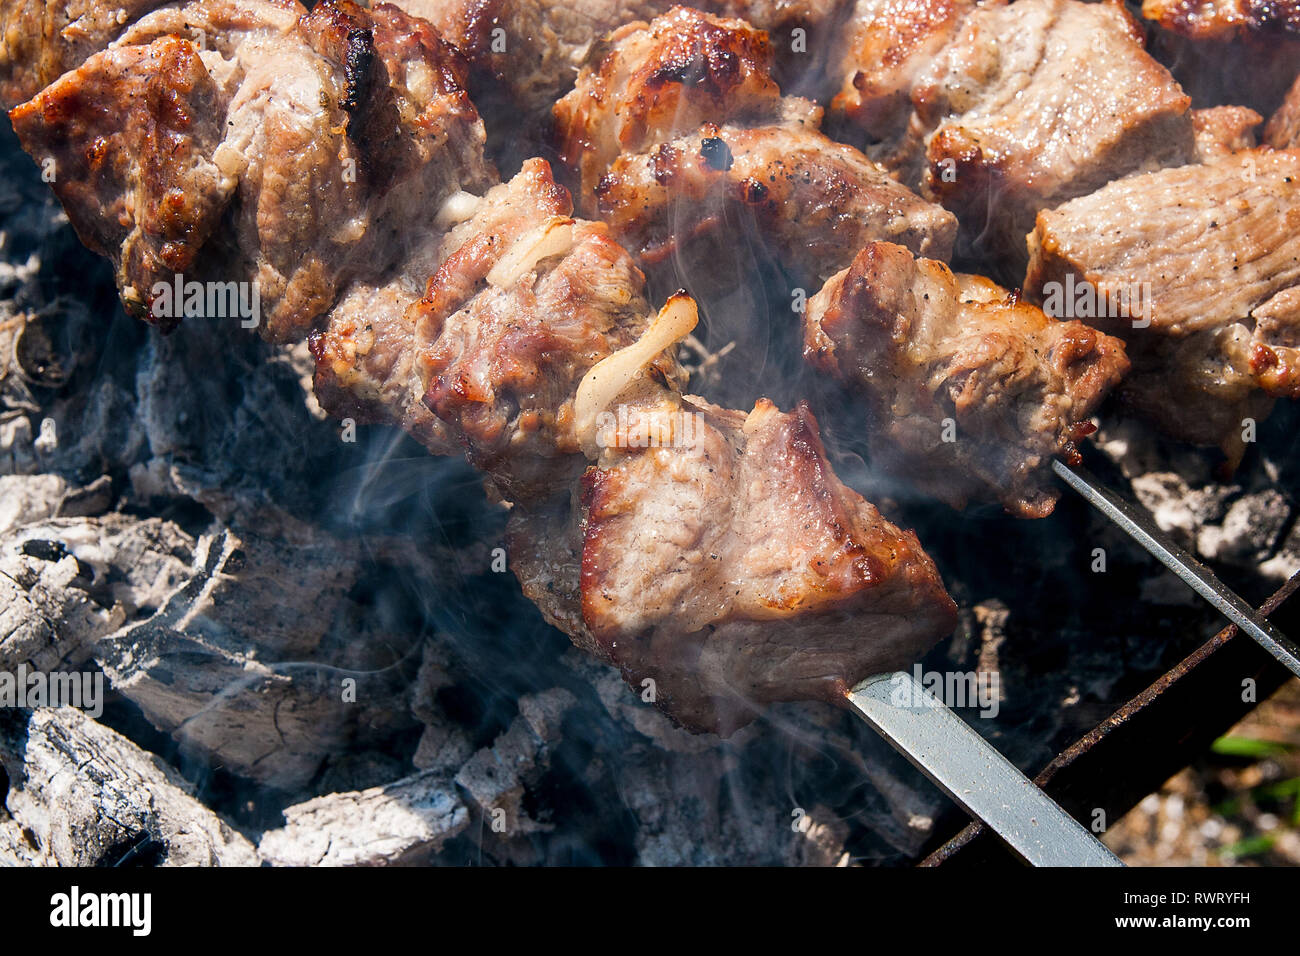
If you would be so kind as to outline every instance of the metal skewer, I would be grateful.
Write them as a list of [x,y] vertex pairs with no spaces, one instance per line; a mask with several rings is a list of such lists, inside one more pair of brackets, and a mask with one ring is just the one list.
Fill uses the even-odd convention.
[[1300,677],[1300,648],[1276,627],[1256,613],[1254,609],[1190,554],[1168,539],[1146,512],[1125,501],[1081,467],[1071,467],[1055,459],[1052,467],[1063,480],[1247,634],[1294,674]]
[[869,677],[847,693],[849,703],[859,715],[943,791],[969,813],[986,823],[1025,861],[1036,866],[1123,866],[1118,858],[910,674],[900,672]]

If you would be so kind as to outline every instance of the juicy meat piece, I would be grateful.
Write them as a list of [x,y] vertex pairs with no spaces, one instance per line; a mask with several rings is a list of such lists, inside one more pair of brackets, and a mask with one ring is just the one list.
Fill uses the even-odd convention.
[[1178,438],[1222,447],[1232,457],[1240,454],[1241,420],[1268,410],[1264,395],[1297,397],[1300,378],[1295,351],[1294,288],[1300,284],[1300,151],[1259,150],[1218,156],[1206,164],[1174,168],[1118,181],[1095,193],[1042,213],[1030,241],[1032,256],[1024,287],[1041,302],[1055,290],[1074,290],[1108,306],[1096,318],[1129,342],[1135,370],[1123,393]]
[[[0,30],[0,102],[7,108],[25,101],[67,71],[80,65],[90,56],[103,50],[135,19],[163,4],[167,0],[117,0],[109,4],[101,0],[5,0],[0,6],[4,23]],[[298,12],[304,11],[295,3]]]
[[1282,105],[1270,119],[1264,131],[1264,143],[1277,149],[1300,148],[1300,74],[1290,89]]
[[921,254],[944,259],[950,256],[957,223],[950,214],[894,182],[858,151],[830,140],[814,129],[798,126],[747,128],[707,126],[694,134],[658,146],[647,153],[620,157],[597,189],[598,211],[619,237],[648,264],[659,264],[681,251],[694,260],[700,244],[735,242],[734,225],[727,221],[734,211],[753,217],[760,233],[778,250],[784,263],[807,281],[818,281],[848,262],[862,245],[874,239],[888,239]]
[[[926,103],[936,66],[948,46],[958,40],[961,28],[977,6],[977,0],[854,0],[837,67],[842,83],[831,104],[832,115],[853,125],[873,147],[875,155],[888,155],[891,150],[909,149],[919,154],[918,131],[910,130],[915,110]],[[897,169],[910,160],[906,178],[919,183],[921,157],[900,155],[889,164]]]
[[803,699],[837,700],[861,678],[907,665],[954,627],[956,610],[915,536],[888,523],[876,509],[836,479],[825,457],[815,421],[805,405],[784,414],[762,399],[748,415],[688,398],[644,410],[646,415],[673,420],[675,441],[663,447],[620,450],[606,456],[584,476],[578,507],[513,515],[508,543],[525,591],[583,647],[619,667],[630,686],[642,690],[653,680],[656,705],[693,730],[727,734],[751,720],[763,703]]
[[1222,39],[1248,32],[1300,34],[1300,3],[1295,0],[1143,0],[1142,13],[1144,17],[1182,35],[1201,40]]
[[527,115],[542,113],[571,86],[579,67],[597,39],[628,20],[651,18],[673,6],[673,0],[440,0],[397,0],[397,5],[412,14],[429,20],[442,36],[463,52],[480,78],[486,81]]
[[1051,513],[1060,494],[1049,467],[1052,457],[1075,458],[1075,442],[1093,430],[1089,418],[1129,367],[1122,342],[1077,321],[1057,322],[985,278],[953,274],[943,263],[916,258],[903,247],[881,242],[869,244],[809,302],[805,317],[806,357],[816,368],[842,381],[865,399],[865,422],[873,454],[934,495],[960,508],[970,499],[994,498],[1019,517],[1041,517]]
[[819,132],[820,112],[810,101],[784,96],[771,77],[772,49],[766,35],[744,24],[680,7],[649,24],[632,23],[607,38],[604,57],[582,71],[575,89],[555,106],[557,132],[565,160],[579,172],[583,212],[601,217],[650,265],[690,248],[690,259],[700,261],[710,243],[734,243],[737,218],[750,219],[783,260],[807,280],[816,280],[845,265],[866,240],[888,238],[930,255],[948,257],[956,225],[952,216],[901,187],[858,151],[830,140]]
[[84,244],[114,261],[124,302],[139,303],[156,280],[170,281],[172,274],[190,270],[237,188],[237,180],[220,169],[213,157],[224,134],[222,95],[194,46],[187,40],[167,35],[144,46],[132,46],[97,54],[80,70],[61,79],[30,102],[11,111],[11,120],[25,149],[53,175],[53,186]]
[[245,282],[257,290],[263,334],[280,341],[299,337],[333,304],[341,285],[363,273],[379,274],[405,251],[395,232],[412,207],[440,201],[460,187],[486,184],[482,125],[460,82],[461,58],[423,23],[383,4],[371,12],[346,2],[320,4],[286,30],[285,8],[279,3],[204,1],[161,8],[135,22],[115,43],[10,113],[17,134],[30,155],[55,162],[55,189],[86,244],[114,261],[127,309],[169,327],[180,317],[176,309],[157,309],[156,292],[183,272],[187,281]]
[[554,112],[562,159],[579,173],[580,194],[588,196],[621,153],[635,153],[696,129],[702,124],[769,120],[781,112],[781,91],[771,76],[773,53],[767,34],[742,21],[715,18],[689,8],[678,7],[651,23],[632,22],[611,33],[602,44],[605,54],[594,67],[584,68],[575,89],[556,104]]
[[990,254],[1017,272],[1024,261],[1024,235],[1033,227],[1035,213],[1133,172],[1188,161],[1194,149],[1188,98],[1166,70],[1144,51],[1141,33],[1120,4],[1066,0],[1023,0],[1009,5],[997,0],[974,4],[961,0],[859,0],[854,17],[855,30],[844,65],[844,85],[831,107],[836,119],[853,130],[868,152],[909,185],[958,214],[964,252]]
[[1240,103],[1267,115],[1279,106],[1300,62],[1300,4],[1295,0],[1144,0],[1141,13],[1148,19],[1152,54],[1166,64],[1197,106],[1210,106],[1226,102]]
[[1255,148],[1257,144],[1256,129],[1264,119],[1259,113],[1246,107],[1234,106],[1222,106],[1191,111],[1195,133],[1197,160],[1207,162],[1218,156]]
[[[423,401],[425,388],[417,367],[416,324],[419,304],[427,289],[429,276],[438,276],[443,297],[451,291],[448,279],[454,275],[461,284],[456,302],[468,299],[493,266],[521,235],[550,218],[572,213],[569,194],[554,182],[548,164],[533,158],[509,183],[497,185],[480,198],[463,193],[450,199],[424,239],[413,241],[411,255],[379,282],[357,282],[347,288],[323,325],[309,339],[316,362],[314,389],[321,406],[335,416],[365,423],[386,423],[403,427],[436,454],[456,454],[461,446]],[[459,253],[452,268],[440,271],[452,253]]]
[[[519,236],[499,260],[486,247],[496,237],[475,237],[454,251],[429,282],[427,294],[413,309],[423,401],[462,445],[470,462],[488,475],[506,500],[524,502],[562,493],[586,466],[573,409],[578,384],[595,364],[617,350],[633,344],[646,329],[649,310],[642,293],[644,279],[627,252],[611,238],[605,225],[555,216]],[[647,373],[667,386],[676,378],[676,363],[663,357]]]

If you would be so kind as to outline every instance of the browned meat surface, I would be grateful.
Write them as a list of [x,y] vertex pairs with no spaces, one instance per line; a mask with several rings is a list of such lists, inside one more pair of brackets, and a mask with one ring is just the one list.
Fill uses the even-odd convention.
[[[67,71],[80,65],[92,55],[105,49],[135,19],[163,4],[166,0],[119,0],[109,3],[98,0],[3,0],[0,4],[0,101],[6,109],[25,101]],[[295,16],[304,10],[294,2]]]
[[828,465],[814,419],[804,406],[787,415],[761,400],[748,415],[689,399],[664,402],[647,415],[692,419],[691,437],[667,448],[629,449],[606,455],[584,478],[578,511],[570,514],[565,506],[511,515],[510,556],[527,594],[582,646],[619,667],[630,686],[643,691],[652,680],[657,706],[692,729],[728,733],[753,719],[762,703],[798,699],[836,699],[861,678],[907,665],[956,624],[955,609],[915,536],[886,522],[875,508],[838,481]]
[[213,157],[224,135],[220,92],[191,42],[167,36],[152,43],[98,54],[82,69],[50,87],[31,102],[11,112],[14,127],[28,152],[40,163],[52,162],[53,186],[85,245],[115,261],[124,302],[139,303],[155,281],[170,281],[172,274],[192,269],[197,254],[217,226],[238,182],[218,167]]
[[1230,102],[1248,106],[1267,116],[1278,108],[1300,65],[1300,5],[1294,0],[1147,0],[1142,5],[1142,13],[1149,23],[1151,51],[1169,68],[1197,106],[1211,106]]
[[[314,390],[323,408],[340,418],[350,417],[359,422],[393,424],[404,428],[437,454],[456,454],[462,447],[424,403],[424,388],[416,362],[416,320],[430,277],[436,275],[443,298],[455,290],[458,302],[469,297],[495,264],[520,236],[552,217],[567,216],[572,210],[568,193],[554,183],[549,166],[542,160],[530,160],[509,183],[498,185],[479,198],[463,193],[451,199],[424,239],[412,241],[412,254],[379,282],[358,282],[347,288],[321,328],[309,338],[316,365]],[[453,267],[442,267],[455,252]],[[452,290],[453,278],[461,285]]]
[[602,176],[622,153],[636,153],[696,129],[704,123],[749,125],[769,121],[781,113],[781,92],[771,75],[773,51],[767,34],[738,19],[721,19],[679,6],[651,23],[631,22],[608,35],[600,47],[606,51],[597,64],[584,68],[574,90],[555,105],[556,130],[563,159],[578,172],[581,196],[592,196]]
[[819,132],[820,111],[808,101],[782,95],[770,76],[772,51],[766,35],[742,23],[680,8],[649,24],[630,24],[609,37],[603,59],[583,71],[574,90],[556,105],[557,131],[566,161],[579,171],[584,212],[600,216],[650,266],[683,252],[699,262],[711,244],[734,242],[737,223],[747,217],[786,263],[807,280],[818,281],[845,264],[866,241],[885,238],[941,259],[949,256],[956,224],[952,216],[900,186],[857,150],[830,140]]
[[950,256],[957,225],[951,215],[891,180],[858,151],[830,140],[814,130],[798,126],[743,128],[711,126],[642,154],[619,158],[597,190],[599,214],[647,264],[662,263],[678,252],[697,262],[711,243],[734,243],[736,225],[727,221],[733,211],[752,217],[759,231],[780,254],[784,264],[808,281],[819,281],[852,259],[856,250],[872,239],[889,239],[922,254],[944,259]]
[[833,115],[867,151],[913,188],[957,213],[961,226],[960,247],[970,254],[990,256],[1017,272],[1024,261],[1024,240],[1038,210],[1084,194],[1131,172],[1185,162],[1194,155],[1189,100],[1167,71],[1144,51],[1141,33],[1120,4],[1066,0],[1023,0],[1009,5],[997,0],[975,4],[962,0],[858,0],[841,91],[832,105]]
[[1300,282],[1300,151],[1259,150],[1220,156],[1205,164],[1174,168],[1118,181],[1091,195],[1041,213],[1030,241],[1032,254],[1025,290],[1040,301],[1063,288],[1109,304],[1094,321],[1128,340],[1135,369],[1123,393],[1178,438],[1220,446],[1233,458],[1241,453],[1242,418],[1257,418],[1268,409],[1267,397],[1300,395],[1300,368],[1296,363],[1294,289]]
[[156,310],[155,287],[184,272],[186,280],[248,283],[257,289],[263,333],[276,341],[299,337],[332,305],[341,286],[359,274],[379,274],[405,250],[395,231],[420,205],[436,204],[461,186],[480,187],[490,178],[482,157],[483,127],[460,83],[460,58],[425,25],[388,6],[370,12],[347,2],[321,4],[286,33],[283,5],[202,0],[194,4],[159,9],[134,23],[113,47],[97,54],[10,113],[15,129],[29,154],[55,163],[54,187],[85,243],[114,261],[126,307],[165,326],[175,324],[178,314]]
[[[618,666],[637,690],[646,677],[657,682],[657,705],[690,729],[728,732],[749,721],[766,701],[834,697],[846,685],[878,669],[905,665],[953,626],[954,609],[915,537],[899,531],[834,477],[807,409],[785,416],[763,401],[749,417],[682,398],[675,383],[680,373],[667,353],[650,356],[616,393],[590,436],[578,407],[580,384],[601,361],[638,341],[650,325],[642,275],[602,224],[572,219],[568,196],[556,187],[544,162],[534,159],[514,180],[487,193],[460,224],[430,243],[382,287],[351,288],[313,343],[321,401],[338,415],[351,410],[411,428],[436,452],[459,446],[512,504],[510,561],[530,598],[581,647]],[[415,395],[434,418],[421,419]],[[419,296],[417,276],[432,275]]]
[[[574,411],[575,394],[583,377],[598,361],[635,342],[646,329],[649,309],[642,292],[643,277],[626,251],[611,239],[604,225],[559,216],[535,219],[497,256],[494,249],[500,235],[474,235],[452,252],[429,283],[426,295],[412,310],[418,352],[417,367],[424,389],[423,401],[464,448],[470,462],[489,475],[506,500],[524,502],[565,492],[586,464]],[[677,375],[674,361],[661,357],[648,373],[668,384]]]
[[1197,39],[1222,39],[1248,32],[1300,34],[1300,3],[1295,0],[1143,0],[1142,13],[1144,17],[1180,34]]
[[[677,5],[673,0],[414,0],[397,0],[398,6],[433,23],[443,37],[458,47],[472,63],[478,82],[474,93],[508,101],[516,111],[503,110],[502,119],[517,125],[547,113],[556,99],[571,89],[583,63],[601,56],[601,40],[610,32],[635,21],[651,20]],[[790,80],[818,75],[826,52],[832,46],[834,27],[847,0],[702,0],[693,6],[729,17],[745,19],[759,29],[771,31]],[[805,31],[796,47],[796,28]]]
[[1270,119],[1264,133],[1264,143],[1279,149],[1292,148],[1300,148],[1300,76],[1298,76],[1282,105]]
[[672,6],[672,0],[523,0],[397,0],[397,5],[412,14],[429,20],[442,36],[463,52],[480,78],[529,116],[542,113],[573,84],[579,67],[598,38],[629,20],[652,18]]
[[815,367],[840,380],[864,399],[863,417],[873,456],[937,497],[961,508],[970,500],[999,500],[1009,512],[1026,518],[1050,515],[1060,494],[1049,467],[1054,456],[1070,460],[1078,454],[1074,443],[1093,430],[1089,418],[1128,369],[1123,343],[1078,321],[1057,322],[985,278],[954,274],[942,263],[914,257],[908,250],[888,243],[871,243],[809,302],[805,318],[806,356]]
[[1258,145],[1256,131],[1264,117],[1250,108],[1234,106],[1222,106],[1191,111],[1195,134],[1197,160],[1207,162],[1215,157],[1243,150],[1253,149]]

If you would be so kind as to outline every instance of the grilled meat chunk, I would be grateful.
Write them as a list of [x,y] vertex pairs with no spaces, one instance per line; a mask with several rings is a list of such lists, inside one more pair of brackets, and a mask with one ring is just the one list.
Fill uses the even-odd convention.
[[1039,301],[1062,289],[1075,289],[1105,306],[1095,321],[1129,341],[1134,370],[1122,393],[1175,437],[1203,444],[1220,445],[1232,460],[1240,456],[1242,418],[1258,418],[1269,410],[1268,396],[1300,396],[1300,367],[1297,363],[1294,290],[1300,283],[1300,151],[1257,150],[1218,156],[1207,163],[1163,170],[1114,182],[1099,191],[1040,214],[1030,244],[1032,255],[1024,289]]
[[596,65],[584,67],[575,89],[555,104],[554,113],[562,158],[578,173],[581,196],[592,196],[602,176],[622,153],[636,153],[697,129],[701,124],[734,122],[742,126],[771,120],[782,112],[781,91],[772,78],[773,51],[767,34],[740,20],[715,18],[692,8],[677,7],[650,23],[630,22],[606,36],[601,46],[606,52]]
[[1246,107],[1232,106],[1222,106],[1191,111],[1195,135],[1197,160],[1207,162],[1218,156],[1255,148],[1258,144],[1256,130],[1263,121],[1263,117],[1255,111]]
[[1210,106],[1228,101],[1246,105],[1267,115],[1278,107],[1300,63],[1300,4],[1293,0],[1143,0],[1142,15],[1150,22],[1151,50],[1155,56],[1167,65],[1197,106]]
[[527,117],[545,112],[572,84],[580,65],[597,39],[629,20],[654,17],[671,7],[673,0],[579,0],[561,3],[554,0],[397,0],[397,6],[432,23],[440,35],[457,47],[470,60],[482,91],[498,91]]
[[968,500],[998,499],[1010,513],[1026,518],[1050,515],[1060,494],[1049,468],[1052,457],[1075,458],[1075,442],[1094,429],[1088,419],[1129,368],[1122,342],[1078,321],[1058,322],[985,278],[954,274],[942,263],[916,257],[900,246],[879,242],[868,245],[809,302],[805,317],[806,356],[813,365],[863,397],[865,422],[874,461],[880,460],[938,498],[962,508]]
[[143,46],[131,46],[95,55],[81,70],[65,76],[30,102],[13,110],[10,117],[26,151],[53,175],[49,177],[83,243],[114,261],[124,302],[140,313],[144,295],[157,281],[171,282],[173,274],[191,270],[199,251],[217,227],[239,181],[219,167],[214,157],[224,135],[222,94],[192,43],[169,35]]
[[956,226],[954,217],[903,188],[859,152],[819,133],[820,111],[807,100],[783,96],[771,77],[772,49],[765,34],[742,23],[679,8],[649,24],[630,24],[609,37],[601,62],[584,69],[574,90],[556,105],[557,132],[566,161],[580,173],[583,210],[610,223],[616,235],[652,267],[689,248],[693,259],[712,243],[728,243],[740,217],[749,217],[786,264],[808,281],[817,281],[846,264],[866,241],[886,238],[928,255],[947,258]]
[[456,454],[464,449],[424,402],[425,389],[416,361],[416,314],[430,307],[422,302],[432,276],[444,301],[451,294],[457,304],[470,297],[494,266],[522,235],[553,217],[567,217],[572,211],[568,193],[554,182],[548,164],[533,158],[510,182],[495,186],[480,198],[461,192],[450,199],[433,222],[421,224],[425,238],[411,241],[411,254],[379,281],[357,281],[346,289],[322,326],[308,338],[316,364],[314,390],[323,408],[335,416],[365,423],[383,423],[401,426],[437,454]]
[[1189,100],[1167,71],[1144,51],[1141,33],[1120,4],[1066,0],[987,0],[978,4],[965,0],[859,0],[854,15],[854,32],[844,64],[844,85],[832,104],[832,117],[850,129],[867,151],[910,186],[955,212],[961,222],[960,252],[992,256],[1017,274],[1024,263],[1024,238],[1039,210],[1086,193],[1131,172],[1189,161],[1194,154]]
[[[565,492],[586,466],[574,404],[578,385],[593,366],[617,350],[632,345],[646,329],[649,310],[642,293],[644,279],[626,251],[611,239],[605,225],[558,216],[536,222],[498,257],[487,251],[481,235],[456,248],[429,282],[425,296],[413,309],[417,350],[417,369],[424,387],[423,401],[464,448],[469,461],[487,474],[507,501],[524,502]],[[667,387],[678,377],[675,361],[662,356],[645,372]]]
[[735,215],[749,216],[788,267],[805,281],[816,282],[850,261],[856,250],[873,239],[888,239],[924,255],[945,259],[950,256],[957,225],[951,215],[891,180],[857,150],[834,142],[814,130],[798,126],[768,126],[752,128],[706,126],[694,134],[661,145],[648,152],[619,158],[597,189],[597,212],[647,265],[657,265],[680,253],[694,260],[709,243],[734,241]]
[[1264,131],[1264,143],[1277,149],[1300,148],[1300,74],[1290,89],[1282,105],[1270,119]]
[[[164,4],[167,0],[119,0],[111,4],[98,0],[5,0],[0,5],[3,21],[0,31],[0,102],[7,108],[26,101],[67,71],[80,65],[90,56],[103,50],[132,22],[149,11]],[[305,9],[294,2],[291,20]]]
[[1300,36],[1300,3],[1295,0],[1143,0],[1142,13],[1145,18],[1158,22],[1163,27],[1196,39],[1223,39],[1249,32],[1266,33],[1291,33]]
[[915,537],[884,520],[876,509],[838,481],[829,467],[813,416],[803,405],[788,415],[761,400],[748,415],[688,398],[643,409],[645,416],[672,422],[658,432],[674,436],[664,446],[610,451],[584,476],[578,505],[512,514],[509,542],[512,562],[527,594],[584,648],[617,666],[633,688],[655,687],[655,704],[689,729],[727,734],[753,719],[763,703],[803,699],[838,700],[858,679],[912,662],[955,624],[955,608]]
[[39,161],[53,161],[55,189],[85,244],[114,261],[124,303],[133,312],[167,327],[181,318],[175,306],[160,309],[156,296],[182,273],[187,281],[244,282],[256,289],[263,334],[277,342],[299,337],[332,305],[342,284],[364,273],[379,274],[405,251],[394,236],[411,208],[440,201],[461,187],[479,188],[491,177],[482,156],[483,126],[460,83],[460,58],[424,24],[388,6],[368,11],[347,2],[319,4],[286,33],[283,5],[200,0],[183,6],[161,8],[135,22],[112,47],[95,55],[9,114],[24,148]]

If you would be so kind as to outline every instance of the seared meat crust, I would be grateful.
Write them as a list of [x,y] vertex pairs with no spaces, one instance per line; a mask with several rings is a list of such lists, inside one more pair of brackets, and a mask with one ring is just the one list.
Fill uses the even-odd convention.
[[1050,283],[1088,285],[1120,308],[1095,320],[1128,340],[1135,370],[1122,393],[1174,436],[1202,444],[1219,444],[1234,461],[1242,451],[1240,432],[1244,417],[1258,418],[1268,410],[1267,396],[1300,397],[1300,366],[1293,290],[1300,284],[1300,151],[1264,149],[1217,156],[1204,164],[1174,168],[1118,181],[1090,195],[1041,213],[1030,240],[1031,260],[1024,287],[1040,302]]
[[730,211],[749,215],[796,275],[815,283],[845,264],[869,240],[886,239],[933,258],[948,259],[957,228],[953,216],[891,180],[861,153],[803,126],[746,128],[706,126],[694,134],[661,145],[648,152],[619,158],[595,191],[599,214],[648,266],[661,263],[680,251],[689,254],[693,243],[724,241]]
[[1300,148],[1300,74],[1290,89],[1282,105],[1270,119],[1264,133],[1264,143],[1277,149]]
[[957,226],[954,217],[903,188],[857,150],[832,141],[819,132],[820,110],[807,100],[783,96],[771,76],[773,52],[766,34],[743,23],[679,7],[651,23],[630,23],[607,38],[602,59],[583,69],[575,89],[555,106],[557,133],[566,162],[578,171],[583,212],[602,217],[648,266],[658,265],[674,254],[728,240],[724,232],[746,217],[802,281],[817,281],[846,264],[865,241],[887,238],[929,255],[947,258]]
[[144,46],[127,47],[95,55],[88,66],[58,82],[10,115],[27,152],[53,174],[53,185],[81,239],[90,249],[114,260],[124,301],[139,310],[153,283],[191,268],[237,188],[237,180],[223,172],[212,158],[224,134],[220,92],[191,42],[169,35]]
[[[402,426],[436,454],[455,454],[463,449],[424,402],[425,387],[417,367],[416,325],[420,313],[436,307],[438,299],[458,305],[466,301],[499,259],[523,233],[549,218],[567,216],[572,212],[569,194],[554,182],[548,164],[534,158],[510,182],[493,187],[480,200],[463,193],[449,201],[448,207],[464,206],[460,223],[448,219],[425,224],[427,236],[414,242],[410,256],[380,282],[357,282],[347,288],[323,325],[309,339],[316,364],[314,390],[323,407],[332,414],[365,423],[384,423]],[[436,283],[437,298],[421,304],[432,283]]]
[[1017,275],[1024,262],[1023,236],[1032,228],[1036,213],[1132,172],[1186,162],[1194,155],[1189,100],[1166,70],[1143,50],[1141,33],[1120,4],[1066,0],[988,0],[977,4],[964,0],[859,0],[855,13],[856,31],[844,64],[844,86],[832,105],[832,116],[854,130],[867,151],[910,186],[956,213],[961,223],[960,249],[971,255],[991,255]]
[[865,421],[873,455],[935,496],[961,508],[969,499],[996,499],[1018,517],[1043,517],[1052,511],[1061,491],[1048,466],[1053,457],[1076,458],[1075,442],[1094,429],[1088,419],[1129,368],[1122,342],[1077,321],[1057,322],[985,278],[953,274],[943,263],[917,258],[900,246],[879,242],[868,245],[809,302],[805,318],[806,356],[817,368],[842,381],[865,399]]
[[583,69],[577,88],[555,105],[554,113],[562,159],[579,174],[580,195],[592,195],[601,178],[622,153],[635,153],[696,129],[703,124],[770,120],[781,112],[781,91],[771,76],[773,53],[767,34],[740,20],[716,19],[689,8],[677,7],[649,24],[632,22],[614,31],[601,42],[605,53],[597,65]]
[[379,274],[405,250],[394,235],[413,207],[440,201],[461,186],[478,189],[491,177],[482,156],[483,126],[460,83],[461,58],[425,25],[386,5],[370,12],[347,2],[321,4],[286,31],[284,6],[276,3],[199,0],[193,4],[161,8],[135,22],[112,47],[95,55],[9,114],[24,147],[33,157],[52,159],[57,171],[53,186],[87,245],[114,261],[126,308],[163,325],[175,324],[176,314],[155,314],[153,288],[185,271],[187,280],[255,283],[261,304],[263,334],[278,342],[300,337],[333,303],[342,284],[363,273]]
[[642,691],[653,685],[656,705],[689,728],[727,734],[753,719],[762,703],[798,699],[841,700],[845,690],[866,676],[902,667],[955,625],[957,611],[913,534],[898,529],[833,476],[814,419],[805,406],[784,414],[763,400],[747,415],[688,398],[644,410],[651,418],[671,418],[680,434],[684,414],[691,434],[664,447],[623,450],[605,457],[584,476],[579,504],[511,515],[510,557],[526,593],[583,647],[619,667],[630,686]]

